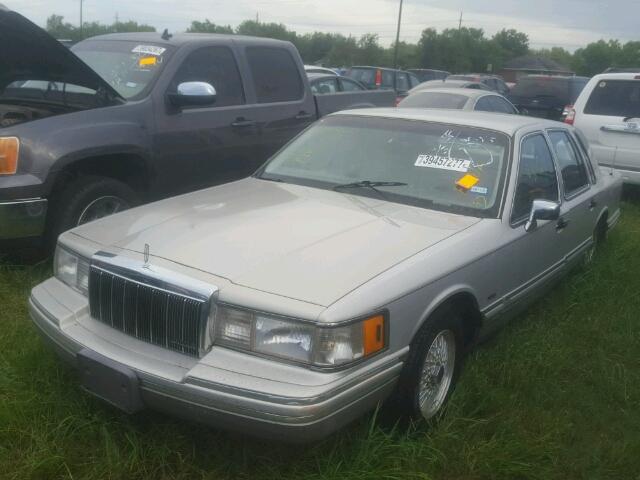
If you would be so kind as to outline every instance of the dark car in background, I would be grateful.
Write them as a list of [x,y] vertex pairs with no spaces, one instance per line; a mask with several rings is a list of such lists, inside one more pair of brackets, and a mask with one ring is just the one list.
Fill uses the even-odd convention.
[[405,71],[387,68],[371,66],[354,66],[347,70],[346,76],[359,82],[364,85],[367,89],[386,89],[395,91],[399,101],[413,88],[421,83],[417,76],[409,72]]
[[450,76],[450,72],[440,70],[430,69],[408,69],[407,71],[413,74],[422,82],[433,80],[443,80]]
[[481,74],[459,74],[457,75],[450,75],[446,80],[457,80],[482,83],[492,90],[506,96],[510,91],[509,87],[501,77],[495,75]]
[[509,100],[525,115],[555,120],[562,120],[566,114],[571,108],[590,78],[585,77],[571,76],[529,75],[521,78],[508,96]]

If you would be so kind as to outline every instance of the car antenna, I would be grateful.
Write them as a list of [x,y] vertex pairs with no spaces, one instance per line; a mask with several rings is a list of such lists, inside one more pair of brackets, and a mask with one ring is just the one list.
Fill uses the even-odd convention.
[[170,40],[173,35],[168,32],[168,28],[165,28],[161,36],[162,39],[166,41]]

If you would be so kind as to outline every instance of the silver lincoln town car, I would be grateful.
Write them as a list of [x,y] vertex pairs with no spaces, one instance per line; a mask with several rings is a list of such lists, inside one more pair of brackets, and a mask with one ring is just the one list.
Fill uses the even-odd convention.
[[572,127],[551,121],[501,114],[410,109],[370,109],[337,113],[322,119],[288,144],[252,177],[126,211],[79,227],[60,236],[55,257],[55,276],[34,288],[29,303],[32,319],[46,340],[77,367],[85,389],[128,413],[147,407],[224,428],[292,441],[307,441],[323,437],[371,409],[394,392],[403,414],[428,419],[442,411],[458,377],[464,353],[575,265],[591,260],[595,248],[619,218],[620,177],[590,159],[586,142]]

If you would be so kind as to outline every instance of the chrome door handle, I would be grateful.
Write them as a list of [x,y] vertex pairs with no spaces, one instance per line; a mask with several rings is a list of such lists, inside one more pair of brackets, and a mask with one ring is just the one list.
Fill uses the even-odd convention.
[[589,210],[593,210],[597,205],[597,201],[595,199],[591,199],[589,203]]
[[249,120],[241,118],[237,118],[231,125],[231,126],[236,127],[250,127],[254,126],[258,123],[257,122],[253,120]]

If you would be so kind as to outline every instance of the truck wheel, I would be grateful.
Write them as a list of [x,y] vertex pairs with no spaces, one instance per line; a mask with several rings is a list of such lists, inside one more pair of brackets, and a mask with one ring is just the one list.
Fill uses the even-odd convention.
[[82,176],[64,188],[64,190],[55,195],[52,204],[50,236],[50,244],[53,248],[58,237],[61,233],[77,226],[127,209],[139,203],[137,195],[128,185],[110,178],[91,176]]
[[453,390],[461,369],[464,349],[462,315],[450,306],[446,305],[437,310],[418,332],[411,345],[411,349],[399,385],[400,400],[404,412],[414,419],[430,420],[438,415],[442,410]]

